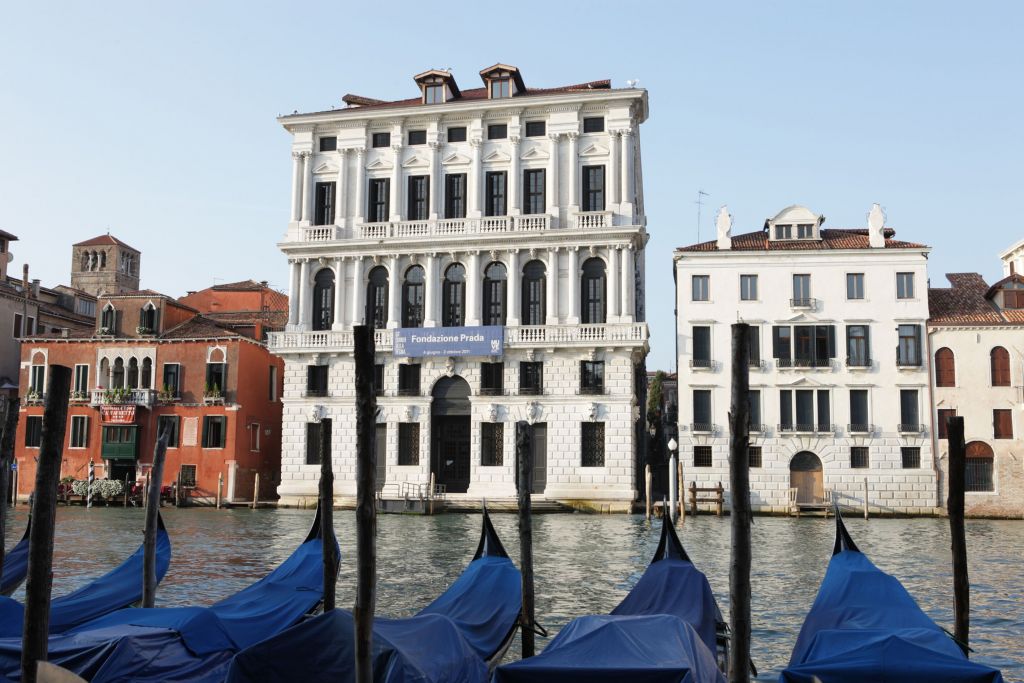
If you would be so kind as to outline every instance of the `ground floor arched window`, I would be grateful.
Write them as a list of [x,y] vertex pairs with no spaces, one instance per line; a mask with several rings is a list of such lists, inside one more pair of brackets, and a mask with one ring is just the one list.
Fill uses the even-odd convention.
[[976,492],[994,492],[994,453],[991,447],[987,443],[980,441],[972,441],[966,445],[966,465],[965,490]]

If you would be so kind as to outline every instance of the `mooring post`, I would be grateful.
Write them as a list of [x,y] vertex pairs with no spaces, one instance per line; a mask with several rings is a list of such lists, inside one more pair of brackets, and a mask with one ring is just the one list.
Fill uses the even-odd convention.
[[220,509],[222,501],[223,479],[223,474],[222,472],[218,474],[218,479],[216,499],[216,509]]
[[[670,520],[674,523],[678,519],[677,508],[679,498],[677,472],[677,460],[676,451],[669,445],[670,456],[668,466],[669,494],[669,509],[664,513],[668,514]],[[675,443],[673,439],[672,444]]]
[[697,490],[696,481],[691,482],[690,492],[691,514],[695,517],[698,513],[697,494]]
[[129,474],[126,473],[125,477],[124,486],[124,496],[123,505],[126,510],[129,504]]
[[259,493],[259,472],[256,472],[254,478],[254,487],[252,508],[253,510],[257,509],[258,505]]
[[357,427],[356,438],[357,453],[356,470],[357,494],[356,516],[357,532],[357,591],[354,611],[356,683],[373,683],[372,659],[372,632],[375,610],[376,562],[375,532],[376,528],[375,482],[376,466],[376,403],[373,375],[375,353],[373,331],[365,325],[353,327]]
[[865,476],[863,483],[863,496],[864,500],[863,505],[863,514],[865,520],[869,519],[869,501],[868,480]]
[[[731,549],[730,578],[730,627],[733,639],[729,654],[729,683],[747,683],[750,678],[751,598],[751,521],[749,468],[749,325],[735,322],[732,326],[732,354],[731,403],[729,417],[730,433]],[[719,483],[720,502],[723,494]]]
[[519,421],[516,425],[516,450],[518,469],[518,493],[519,527],[521,557],[520,566],[522,582],[521,647],[521,655],[524,659],[535,655],[535,636],[534,632],[535,602],[532,547],[531,475],[532,461],[532,426],[525,421]]
[[88,466],[87,488],[86,503],[87,510],[92,507],[92,497],[95,475],[94,462],[90,459]]
[[961,415],[947,418],[947,439],[949,455],[948,493],[947,508],[950,525],[954,592],[954,635],[964,649],[966,656],[969,642],[969,620],[970,597],[965,530],[965,488],[966,460],[964,432],[964,419]]
[[724,488],[721,482],[718,482],[716,490],[716,516],[723,516],[724,498]]
[[181,507],[182,499],[181,493],[182,485],[182,471],[179,465],[179,469],[176,478],[174,494],[175,492],[175,507]]
[[[17,398],[2,398],[4,408],[3,413],[3,433],[0,439],[0,539],[2,539],[6,521],[6,509],[8,504],[10,487],[12,479],[12,467],[15,443],[15,438],[19,416],[19,402]],[[5,556],[4,542],[0,542],[0,575],[2,572]]]
[[159,435],[155,445],[151,473],[151,477],[147,478],[147,487],[151,487],[147,498],[143,551],[143,584],[142,607],[155,607],[155,595],[157,586],[156,553],[160,492],[165,459],[169,437],[169,433],[165,431]]
[[646,464],[645,467],[645,516],[647,520],[650,520],[652,516],[652,474],[650,464]]
[[47,660],[49,618],[52,584],[52,568],[57,494],[71,383],[71,369],[65,366],[49,365],[49,379],[43,418],[40,450],[37,463],[35,488],[31,506],[32,523],[30,533],[21,661],[21,680],[27,683],[36,683],[37,662]]
[[336,605],[336,585],[338,569],[338,559],[335,553],[335,537],[333,521],[334,490],[333,463],[329,446],[331,439],[321,415],[317,448],[321,466],[321,475],[319,492],[321,545],[323,564],[323,608],[325,612],[333,610]]
[[682,461],[677,450],[677,469],[676,471],[677,485],[679,493],[679,513],[681,521],[685,522],[686,513],[685,492],[685,483],[683,478]]
[[19,476],[19,471],[16,469],[12,469],[11,473],[12,481],[12,485],[11,504],[12,508],[16,507],[17,503]]

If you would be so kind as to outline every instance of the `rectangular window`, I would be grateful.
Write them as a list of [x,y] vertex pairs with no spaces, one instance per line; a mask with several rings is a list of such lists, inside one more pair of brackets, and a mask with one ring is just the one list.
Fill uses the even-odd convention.
[[847,300],[860,300],[864,299],[864,273],[848,273],[846,277],[847,281]]
[[545,212],[546,208],[546,174],[544,169],[525,169],[523,173],[524,206],[523,208],[524,214],[541,214]]
[[777,360],[790,361],[792,354],[792,329],[788,326],[775,326],[773,329],[773,357]]
[[918,390],[900,390],[900,432],[920,432],[919,417]]
[[387,222],[389,219],[390,205],[390,178],[374,178],[369,180],[368,203],[366,220],[370,223],[374,223]]
[[694,446],[693,450],[694,464],[693,462],[694,467],[712,467],[713,463],[713,452],[711,446]]
[[88,416],[74,415],[71,418],[70,448],[86,448],[88,444]]
[[504,366],[502,362],[495,362],[493,363],[485,362],[481,364],[481,395],[486,395],[495,396],[503,394],[503,372]]
[[278,367],[273,365],[269,366],[268,379],[268,401],[273,402],[277,402],[278,388]]
[[226,393],[226,363],[207,363],[206,374],[206,388],[211,391],[219,391],[222,395]]
[[1024,290],[1007,290],[1003,290],[1003,309],[1018,310],[1024,308]]
[[850,389],[850,424],[847,430],[852,433],[865,433],[871,431],[869,423],[868,396],[868,390],[864,389]]
[[30,390],[36,392],[40,397],[44,395],[45,391],[45,381],[46,365],[32,365],[30,368]]
[[920,447],[901,447],[901,453],[902,467],[905,469],[916,468],[920,468],[921,464],[920,451]]
[[399,422],[398,466],[415,466],[419,465],[420,442],[420,427],[419,423],[407,422]]
[[712,430],[711,390],[705,389],[695,389],[693,392],[693,401],[692,405],[693,415],[693,431],[700,431],[704,432]]
[[869,447],[851,447],[850,452],[850,467],[856,469],[860,469],[869,468]]
[[486,196],[485,215],[490,216],[507,216],[506,197],[507,186],[506,182],[507,176],[506,172],[487,172],[485,175],[485,188]]
[[204,417],[203,428],[202,447],[210,449],[221,449],[225,447],[226,435],[226,416],[208,415]]
[[977,492],[990,492],[994,491],[993,471],[994,461],[994,457],[971,457],[969,454],[966,460],[965,483],[965,490]]
[[749,415],[748,422],[751,431],[762,431],[761,406],[761,394],[760,390],[748,390],[748,403]]
[[581,361],[580,366],[580,394],[604,394],[604,361]]
[[604,117],[587,117],[583,119],[583,133],[595,133],[604,131]]
[[331,454],[332,424],[331,418],[323,418],[319,423],[313,422],[307,423],[306,434],[306,465],[317,465],[321,464],[320,450],[320,444],[321,434],[325,436],[324,453]]
[[169,436],[167,444],[168,448],[177,448],[179,445],[179,416],[173,415],[159,415],[157,423],[157,433],[158,437],[165,433]]
[[487,136],[488,140],[503,139],[507,138],[507,124],[492,124],[487,126]]
[[809,239],[813,238],[813,224],[797,224],[797,239]]
[[740,275],[740,298],[744,301],[756,301],[758,298],[758,275]]
[[407,218],[410,220],[427,220],[429,217],[429,198],[430,194],[429,183],[429,176],[410,176],[408,179],[408,195]]
[[379,133],[372,133],[372,148],[385,148],[390,146],[390,132],[381,132]]
[[36,415],[31,415],[26,417],[25,428],[25,447],[32,448],[39,448],[41,444],[42,416]]
[[324,136],[319,138],[319,151],[321,152],[336,151],[337,147],[337,138],[334,136]]
[[869,338],[869,325],[847,325],[846,329],[847,341],[847,365],[855,367],[866,367],[871,364]]
[[399,364],[399,396],[416,396],[420,395],[420,364]]
[[749,468],[760,468],[763,466],[762,447],[758,446],[748,446],[749,464]]
[[459,218],[465,218],[466,214],[466,174],[447,174],[445,177],[445,217],[450,219]]
[[426,130],[410,130],[408,133],[408,146],[425,145],[426,143]]
[[605,211],[605,166],[583,166],[582,171],[582,183],[581,210],[589,212]]
[[831,422],[830,401],[830,395],[828,390],[819,389],[817,392],[817,416],[816,431],[821,433],[833,431]]
[[180,467],[180,476],[182,488],[196,488],[197,465],[193,464],[182,464]]
[[751,367],[760,367],[761,362],[760,345],[760,336],[759,332],[760,328],[755,326],[749,326],[749,342],[748,365]]
[[541,395],[543,392],[543,363],[539,361],[533,362],[520,362],[520,386],[519,391],[520,395]]
[[436,104],[444,102],[444,94],[445,86],[438,84],[429,84],[424,87],[424,104]]
[[921,355],[921,329],[920,325],[908,324],[902,324],[898,326],[898,338],[897,361],[897,366],[906,366],[917,367],[922,364]]
[[180,368],[180,364],[176,363],[165,363],[163,366],[163,382],[162,387],[165,392],[170,392],[172,397],[177,398],[180,394],[180,379],[181,373]]
[[84,364],[76,364],[74,372],[74,381],[73,390],[76,394],[84,396],[90,390],[89,379],[89,366]]
[[481,424],[481,466],[502,466],[503,462],[503,423],[491,423],[485,422]]
[[329,225],[334,223],[335,219],[335,198],[336,182],[317,182],[315,186],[315,198],[314,225]]
[[21,314],[14,314],[13,335],[14,339],[22,336],[22,323],[23,319]]
[[525,127],[525,133],[526,137],[543,137],[546,133],[546,125],[545,121],[527,121]]
[[709,301],[709,275],[693,275],[691,278],[691,301]]
[[695,326],[692,328],[693,340],[693,367],[711,367],[711,328],[708,326]]
[[957,409],[938,409],[937,414],[937,423],[936,427],[937,431],[937,438],[944,439],[948,438],[948,420],[957,415]]
[[375,364],[374,369],[374,392],[375,396],[385,396],[385,376],[384,371],[385,367],[384,364]]
[[897,275],[897,299],[913,299],[915,295],[914,284],[914,272],[899,272]]
[[810,304],[811,295],[810,291],[811,278],[810,274],[795,274],[793,277],[793,306],[806,306]]
[[581,427],[581,466],[586,467],[603,467],[605,459],[605,431],[603,422],[582,422]]
[[775,226],[775,239],[780,240],[786,240],[791,239],[792,235],[791,230],[792,226],[789,224],[781,224]]
[[306,397],[322,397],[327,396],[328,392],[329,365],[309,365],[307,368],[307,378]]
[[449,143],[460,142],[465,142],[467,138],[467,131],[466,127],[459,126],[461,127],[451,127],[447,129],[447,139]]
[[996,439],[1013,439],[1012,411],[1008,409],[993,409],[993,437]]

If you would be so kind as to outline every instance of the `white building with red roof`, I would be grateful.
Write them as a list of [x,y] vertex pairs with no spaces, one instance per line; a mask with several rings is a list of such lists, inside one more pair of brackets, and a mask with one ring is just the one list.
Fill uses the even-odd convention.
[[893,230],[884,226],[884,214],[876,204],[869,213],[867,229],[826,229],[825,217],[800,206],[790,206],[765,221],[761,231],[732,235],[732,218],[724,207],[718,212],[717,239],[676,249],[674,256],[677,297],[677,335],[679,390],[679,441],[685,486],[728,486],[731,324],[740,321],[751,325],[750,381],[750,475],[753,509],[772,513],[823,507],[835,493],[843,505],[862,507],[865,494],[871,511],[898,514],[932,514],[938,504],[936,469],[929,421],[929,372],[924,337],[928,313],[926,266],[929,246],[897,240]]

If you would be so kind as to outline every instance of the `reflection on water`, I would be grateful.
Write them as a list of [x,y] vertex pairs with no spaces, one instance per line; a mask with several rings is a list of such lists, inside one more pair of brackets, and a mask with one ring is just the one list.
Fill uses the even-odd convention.
[[[574,515],[535,516],[534,547],[538,620],[553,634],[576,615],[611,611],[641,575],[657,544],[659,522],[650,525],[638,516]],[[175,510],[163,511],[173,544],[174,560],[158,592],[159,605],[207,604],[228,595],[263,575],[285,558],[303,538],[312,519],[312,510]],[[787,662],[799,628],[824,574],[833,540],[833,522],[817,519],[756,518],[754,526],[753,657],[764,681],[774,680]],[[476,549],[480,516],[451,514],[432,517],[381,516],[378,523],[378,615],[405,616],[421,609],[455,580]],[[975,659],[1002,668],[1007,681],[1024,679],[1024,655],[1019,648],[1024,626],[1020,594],[1024,581],[1024,525],[1019,522],[974,520],[967,523],[972,591],[971,643]],[[852,521],[847,522],[855,541],[881,568],[899,578],[933,620],[952,629],[952,610],[948,521],[936,519]],[[54,594],[63,594],[118,563],[141,542],[143,521],[141,510],[60,508],[55,546]],[[679,532],[697,566],[706,573],[725,614],[728,609],[729,518],[689,517]],[[339,605],[354,603],[354,514],[338,511],[336,521],[343,557],[338,593]],[[494,523],[512,557],[519,558],[515,515],[494,515]],[[23,534],[27,508],[16,508],[7,531],[8,548]]]

